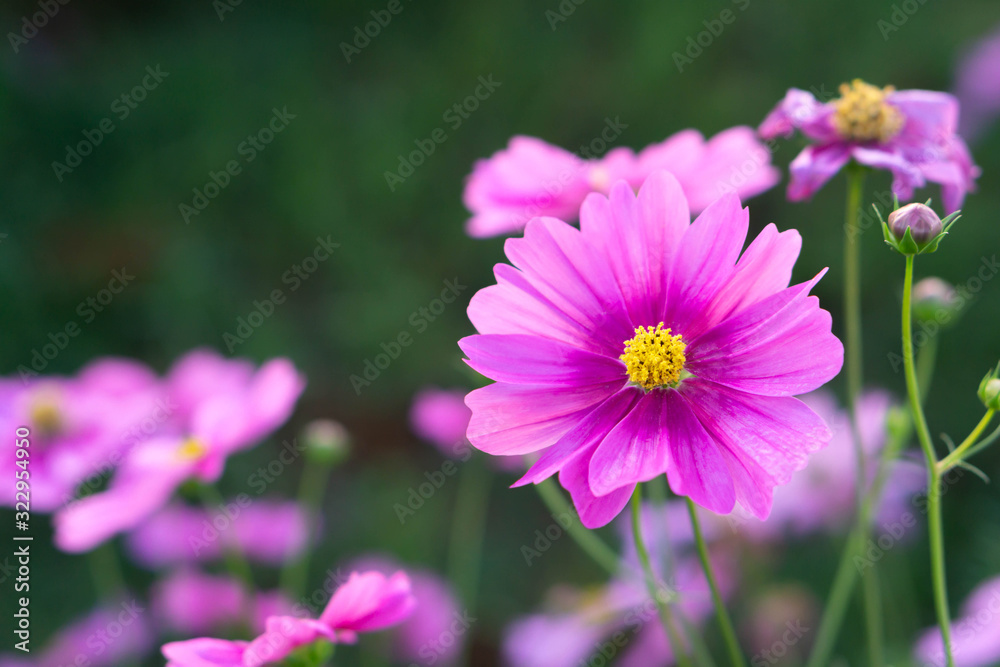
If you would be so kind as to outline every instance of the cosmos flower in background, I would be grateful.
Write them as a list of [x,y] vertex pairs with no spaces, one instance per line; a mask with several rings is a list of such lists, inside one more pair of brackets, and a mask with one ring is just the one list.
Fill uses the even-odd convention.
[[973,191],[980,170],[972,162],[966,144],[958,134],[959,104],[953,96],[940,92],[920,90],[896,91],[893,87],[879,88],[858,80],[840,87],[841,97],[823,104],[807,91],[792,88],[760,125],[759,132],[766,140],[781,136],[790,137],[797,129],[813,142],[792,161],[787,196],[792,202],[808,199],[852,160],[872,168],[888,170],[893,174],[892,190],[902,202],[911,199],[915,190],[931,182],[941,184],[943,205],[948,213],[960,208],[966,194]]
[[57,633],[34,658],[28,658],[0,655],[0,667],[49,667],[77,665],[87,665],[91,667],[116,667],[127,664],[136,664],[154,647],[154,634],[150,626],[144,605],[135,599],[115,605],[110,604],[98,607],[84,617],[71,623]]
[[959,63],[956,71],[955,94],[961,104],[962,114],[960,125],[961,133],[972,143],[986,131],[1000,113],[1000,29],[996,29],[973,45]]
[[[434,572],[407,567],[406,571],[410,579],[412,593],[416,603],[412,614],[390,631],[393,656],[401,663],[423,667],[453,665],[461,655],[473,620],[461,607],[458,599],[449,582]],[[382,572],[386,576],[401,569],[399,564],[391,558],[380,555],[371,555],[359,558],[348,566],[353,570]]]
[[61,510],[55,516],[55,543],[60,549],[70,552],[88,551],[117,533],[134,528],[167,503],[177,488],[190,478],[213,483],[221,474],[228,456],[254,445],[287,420],[305,385],[305,380],[287,359],[271,360],[257,369],[246,360],[228,360],[213,352],[197,350],[183,357],[171,371],[166,381],[167,398],[175,408],[175,414],[158,435],[138,443],[131,449],[106,490],[84,498]]
[[248,559],[265,564],[277,566],[300,555],[308,545],[310,534],[318,534],[319,527],[313,526],[311,532],[306,513],[297,502],[259,499],[244,507],[234,501],[227,506],[236,508],[233,517],[223,511],[209,512],[202,508],[172,502],[148,518],[125,538],[129,554],[135,562],[154,569],[194,562],[202,562],[222,559],[227,540],[232,539]]
[[463,447],[466,441],[466,433],[471,413],[464,401],[467,391],[462,389],[442,389],[435,387],[425,387],[414,396],[409,415],[410,424],[414,433],[423,440],[434,445],[447,457],[454,458],[459,455],[457,450]]
[[585,159],[536,138],[520,136],[512,138],[507,148],[477,163],[467,181],[463,197],[466,207],[474,214],[465,227],[469,236],[482,238],[519,232],[533,216],[550,216],[569,221],[577,219],[580,206],[590,192],[607,193],[613,183],[623,179],[636,189],[656,170],[665,170],[676,173],[693,212],[700,212],[723,193],[734,192],[746,199],[773,187],[780,178],[780,172],[770,164],[770,151],[759,141],[751,128],[735,127],[717,134],[707,141],[696,130],[685,130],[635,153],[627,148],[614,149],[601,159]]
[[[952,620],[952,648],[956,667],[989,667],[1000,661],[1000,577],[995,577],[979,585],[966,600],[958,618]],[[940,629],[935,627],[926,631],[917,642],[913,655],[921,667],[939,667],[946,664]]]
[[271,616],[266,621],[266,630],[250,642],[203,638],[165,644],[161,651],[168,661],[167,667],[255,667],[278,664],[295,650],[321,640],[333,643],[355,643],[359,633],[375,632],[398,624],[411,614],[416,604],[407,575],[401,571],[388,577],[378,572],[353,572],[345,584],[338,588],[318,619],[301,618],[293,616]]
[[798,233],[767,226],[741,256],[750,218],[735,195],[725,195],[692,222],[681,184],[666,171],[650,176],[637,196],[627,182],[619,181],[607,197],[593,193],[581,208],[581,230],[553,218],[536,218],[526,227],[524,238],[507,240],[505,250],[513,265],[496,265],[497,284],[478,291],[467,311],[479,334],[459,341],[470,366],[496,383],[470,393],[466,400],[473,413],[467,437],[474,446],[493,455],[541,455],[516,485],[539,482],[558,472],[587,528],[605,525],[621,512],[637,484],[665,474],[672,490],[717,513],[730,513],[737,502],[762,519],[769,514],[774,486],[786,483],[832,435],[822,419],[794,396],[818,388],[840,372],[844,348],[831,331],[831,317],[808,292],[822,275],[789,288],[791,272],[802,242]]
[[[137,442],[155,430],[170,417],[171,406],[162,394],[160,381],[148,367],[137,362],[114,358],[103,358],[89,364],[73,377],[32,377],[25,380],[10,378],[0,379],[0,428],[12,434],[18,426],[28,426],[32,437],[31,478],[31,506],[33,511],[52,512],[73,499],[79,486],[89,479],[95,486],[102,485],[109,473]],[[4,449],[2,469],[10,479],[14,479],[15,449],[11,447]],[[14,506],[14,485],[10,483],[1,495],[3,504]]]

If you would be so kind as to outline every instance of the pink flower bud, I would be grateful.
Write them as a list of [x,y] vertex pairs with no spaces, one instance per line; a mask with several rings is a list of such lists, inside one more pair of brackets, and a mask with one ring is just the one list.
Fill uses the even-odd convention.
[[898,239],[903,239],[907,228],[909,228],[913,239],[917,244],[926,244],[943,232],[943,224],[938,215],[928,206],[918,203],[910,203],[889,214],[888,225],[894,236]]

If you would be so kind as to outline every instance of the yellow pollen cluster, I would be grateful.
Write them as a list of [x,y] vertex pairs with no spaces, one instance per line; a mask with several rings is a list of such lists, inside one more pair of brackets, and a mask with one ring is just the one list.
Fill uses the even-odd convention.
[[36,397],[31,403],[30,410],[30,420],[36,430],[40,433],[46,435],[54,435],[60,433],[63,428],[63,416],[56,398],[46,393]]
[[200,441],[195,438],[187,438],[179,448],[177,453],[179,458],[186,461],[192,461],[200,459],[207,453],[207,449]]
[[902,128],[905,118],[900,111],[885,101],[887,96],[896,90],[891,86],[879,88],[856,78],[851,84],[843,83],[840,87],[841,97],[834,102],[836,110],[832,117],[833,124],[838,133],[845,139],[857,141],[873,141],[886,142],[897,134]]
[[634,338],[625,341],[624,353],[619,357],[626,365],[630,381],[648,390],[664,386],[674,386],[679,382],[686,361],[685,354],[686,345],[680,335],[671,335],[671,328],[663,329],[663,322],[654,327],[636,327]]

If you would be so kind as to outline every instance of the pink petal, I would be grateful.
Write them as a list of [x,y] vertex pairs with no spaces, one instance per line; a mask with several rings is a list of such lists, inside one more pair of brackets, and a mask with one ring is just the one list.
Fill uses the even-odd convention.
[[265,632],[253,640],[245,650],[242,664],[246,667],[262,667],[266,665],[276,665],[297,649],[312,643],[319,639],[324,639],[332,642],[337,640],[336,633],[321,621],[290,616],[272,616],[267,619]]
[[724,193],[735,192],[743,201],[771,188],[780,180],[781,172],[771,164],[771,151],[759,141],[754,131],[750,127],[740,126],[727,129],[711,138],[704,146],[696,167],[690,170],[677,172],[692,211],[699,212],[704,210]]
[[789,165],[790,179],[787,191],[789,201],[800,201],[808,199],[847,164],[851,157],[848,145],[840,142],[821,146],[807,146]]
[[244,667],[243,656],[248,643],[241,641],[232,641],[210,638],[200,638],[164,644],[161,650],[164,656],[168,660],[167,667]]
[[[741,206],[737,195],[731,194],[722,197],[706,209],[684,233],[673,264],[663,320],[674,332],[683,334],[687,340],[695,336],[702,325],[701,319],[709,306],[730,278],[745,241],[749,223],[749,212]],[[659,320],[637,323],[655,326]]]
[[893,138],[892,143],[903,143],[915,146],[943,142],[956,133],[958,124],[959,108],[958,100],[950,94],[936,91],[918,90],[905,90],[892,93],[886,101],[900,110],[905,118],[905,124],[899,135]]
[[667,440],[673,435],[668,432],[667,396],[671,391],[657,389],[644,394],[632,409],[599,444],[590,461],[589,474],[589,486],[596,495],[603,496],[621,487],[647,481],[665,473],[670,465],[670,448]]
[[559,477],[560,484],[570,493],[575,507],[584,526],[590,529],[595,529],[610,523],[621,511],[629,501],[636,486],[624,486],[602,496],[595,496],[589,484],[589,466],[592,452],[586,451],[569,462],[560,470]]
[[808,297],[808,292],[826,271],[807,282],[791,287],[761,301],[724,321],[690,344],[687,350],[687,369],[696,376],[746,392],[770,396],[788,396],[812,391],[836,376],[843,364],[843,345],[831,332],[831,318],[829,313],[821,309],[817,297]]
[[519,481],[511,486],[518,487],[530,483],[537,483],[549,477],[563,467],[570,459],[586,451],[592,451],[615,427],[629,412],[642,396],[641,391],[633,388],[626,388],[613,395],[585,416],[557,442],[543,451],[538,459]]
[[[665,295],[667,274],[684,233],[691,224],[687,201],[675,177],[659,170],[647,179],[636,197],[627,183],[619,182],[612,188],[610,199],[596,193],[587,198],[581,210],[581,230],[586,241],[601,252],[627,305],[631,324],[658,323]],[[616,354],[620,354],[622,341],[633,336],[630,330],[625,337],[620,339]]]
[[472,335],[459,341],[459,346],[467,356],[467,364],[478,372],[493,380],[518,384],[531,384],[572,387],[582,384],[593,384],[606,383],[618,386],[624,383],[627,374],[624,364],[618,359],[592,353],[549,339],[523,335],[487,335]]
[[566,432],[575,427],[588,412],[623,386],[625,378],[617,387],[603,383],[556,390],[550,387],[534,385],[513,385],[505,383],[496,383],[471,392],[465,399],[472,412],[468,435],[471,444],[481,450],[493,455],[514,455],[531,453],[555,444]]
[[820,449],[830,441],[832,433],[822,419],[798,399],[786,397],[755,396],[704,380],[695,378],[683,382],[680,393],[709,434],[718,442],[731,470],[736,485],[737,501],[761,520],[769,515],[774,485],[786,484],[791,478],[792,473],[805,467],[809,454]]
[[894,193],[902,200],[910,199],[915,188],[921,187],[926,183],[919,168],[910,162],[897,152],[881,148],[868,148],[856,146],[851,149],[851,156],[859,163],[879,169],[890,170],[894,177],[892,187]]
[[666,421],[667,440],[671,465],[667,468],[667,476],[671,489],[678,495],[686,496],[699,505],[716,513],[725,514],[733,510],[736,500],[734,482],[720,447],[697,419],[686,402],[676,390],[668,390],[664,410]]
[[320,617],[320,621],[337,631],[366,632],[376,631],[400,622],[411,614],[417,602],[412,594],[409,580],[406,574],[400,571],[388,578],[380,572],[373,572],[352,573],[347,583],[338,588]]

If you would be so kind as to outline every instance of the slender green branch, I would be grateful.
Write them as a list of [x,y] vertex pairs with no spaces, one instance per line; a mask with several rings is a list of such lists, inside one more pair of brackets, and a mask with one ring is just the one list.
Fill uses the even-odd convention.
[[[248,604],[255,600],[256,590],[251,567],[242,551],[234,534],[220,534],[219,540],[222,540],[224,560],[227,568],[234,577],[242,584],[248,600]],[[204,507],[211,513],[216,513],[226,503],[215,486],[210,484],[199,484],[199,490]],[[234,531],[234,527],[230,525],[229,530]]]
[[995,414],[995,410],[989,409],[981,420],[965,440],[952,452],[937,464],[938,473],[942,474],[960,462],[966,455],[976,442],[990,422]]
[[[678,664],[687,667],[691,665],[687,652],[673,618],[669,603],[664,597],[665,590],[660,587],[651,565],[649,554],[642,537],[641,526],[641,485],[638,485],[632,497],[631,504],[631,512],[632,530],[637,554],[644,573],[647,589],[658,610],[661,622],[668,636]],[[668,593],[673,594],[673,590]]]
[[[317,526],[328,477],[331,469],[329,462],[316,457],[308,458],[303,470],[298,493],[299,503],[306,515],[307,527],[307,535]],[[297,558],[289,560],[283,567],[279,577],[280,586],[292,600],[297,600],[304,591],[308,578],[311,549],[307,546]]]
[[704,539],[697,516],[695,504],[688,498],[684,498],[687,504],[699,556],[705,575],[710,587],[717,617],[733,667],[745,667],[746,663],[738,642],[733,625],[719,590],[713,571],[707,546]]
[[451,578],[462,593],[465,605],[473,614],[477,603],[490,488],[492,475],[479,456],[473,456],[465,465],[460,474],[459,486],[456,492],[455,505],[449,541],[448,568]]
[[534,485],[543,501],[553,516],[565,515],[570,517],[569,526],[566,530],[579,547],[596,563],[610,574],[615,575],[620,572],[620,565],[617,553],[595,534],[582,525],[575,510],[562,494],[552,479],[548,479],[540,483]]
[[928,473],[928,526],[934,599],[938,622],[941,630],[948,667],[955,667],[952,651],[951,628],[946,586],[945,561],[941,513],[940,472],[931,437],[921,403],[918,382],[914,366],[911,303],[914,257],[908,254],[905,268],[902,315],[902,345],[908,397],[918,437],[925,456]]

